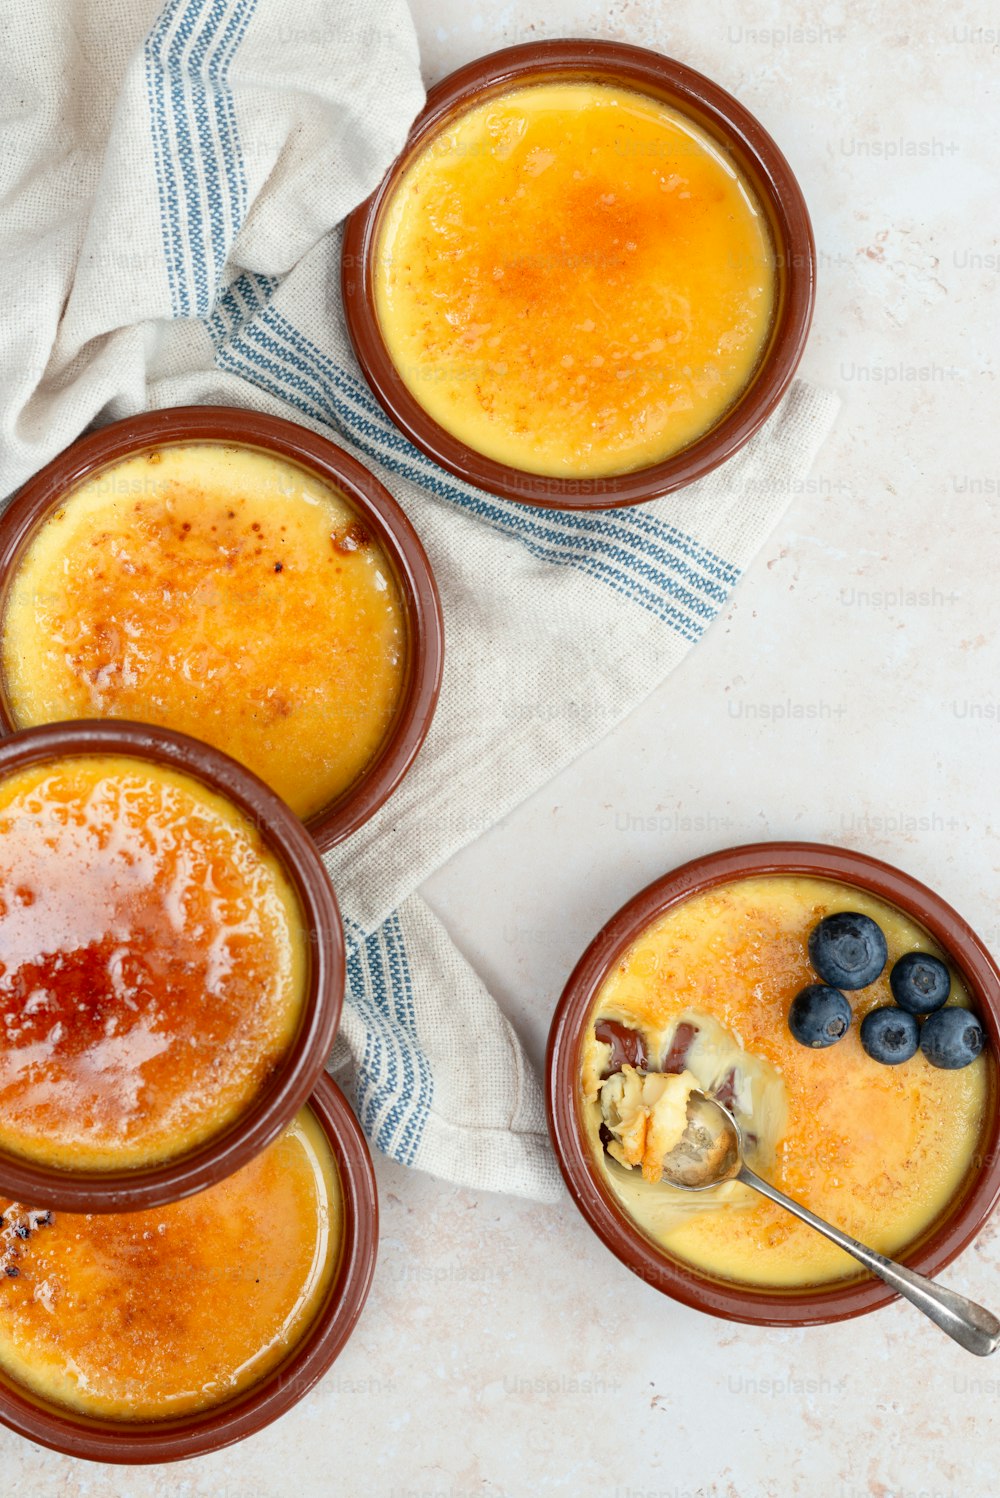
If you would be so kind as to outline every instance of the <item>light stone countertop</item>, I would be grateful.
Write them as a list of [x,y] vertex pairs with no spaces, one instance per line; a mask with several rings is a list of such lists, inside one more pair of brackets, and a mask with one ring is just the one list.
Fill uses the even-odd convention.
[[[569,969],[600,923],[642,884],[692,855],[729,844],[783,836],[841,843],[883,856],[933,885],[1000,949],[1000,648],[996,583],[1000,546],[996,174],[1000,15],[966,6],[869,5],[557,0],[481,6],[465,0],[416,0],[427,79],[494,48],[539,36],[580,34],[623,39],[674,54],[732,90],[766,125],[789,157],[811,207],[820,255],[820,300],[802,374],[841,393],[844,409],[811,477],[707,636],[668,683],[606,740],[439,873],[425,892],[540,1060],[550,1015]],[[629,1275],[595,1239],[567,1198],[555,1209],[461,1191],[378,1160],[384,1236],[373,1294],[356,1335],[320,1387],[279,1423],[231,1451],[174,1467],[113,1470],[65,1460],[0,1433],[3,1489],[58,1498],[284,1498],[328,1494],[356,1498],[771,1498],[994,1498],[1000,1488],[1000,1364],[972,1360],[901,1304],[842,1326],[785,1332],[732,1326],[674,1304]],[[943,1278],[958,1289],[1000,1307],[1000,1239],[995,1222]]]

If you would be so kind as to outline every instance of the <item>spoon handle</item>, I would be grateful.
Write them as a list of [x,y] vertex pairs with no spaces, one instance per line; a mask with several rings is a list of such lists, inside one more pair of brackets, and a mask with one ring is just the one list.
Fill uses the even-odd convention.
[[789,1211],[838,1245],[919,1309],[963,1348],[979,1356],[991,1355],[1000,1344],[1000,1321],[981,1306],[872,1250],[817,1216],[743,1165],[736,1178]]

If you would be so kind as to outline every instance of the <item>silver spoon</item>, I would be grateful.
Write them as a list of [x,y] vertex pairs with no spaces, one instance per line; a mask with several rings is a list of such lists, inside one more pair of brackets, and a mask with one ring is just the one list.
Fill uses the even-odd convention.
[[680,1189],[692,1191],[707,1190],[733,1179],[739,1181],[780,1205],[834,1242],[914,1305],[965,1349],[981,1357],[994,1353],[1000,1343],[1000,1321],[981,1306],[874,1251],[822,1219],[754,1173],[743,1161],[743,1136],[738,1122],[724,1106],[699,1091],[691,1092],[692,1109],[684,1137],[664,1159],[663,1180]]

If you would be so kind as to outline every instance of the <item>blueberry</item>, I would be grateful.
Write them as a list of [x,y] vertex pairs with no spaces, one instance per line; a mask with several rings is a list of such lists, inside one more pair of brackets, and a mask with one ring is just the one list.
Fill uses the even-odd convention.
[[809,955],[817,975],[827,984],[846,990],[861,989],[873,983],[883,971],[888,955],[886,940],[878,924],[866,915],[854,912],[841,912],[826,917],[814,928],[809,939]]
[[970,1064],[983,1051],[985,1036],[981,1024],[971,1012],[958,1006],[949,1006],[929,1015],[922,1027],[920,1046],[929,1064],[942,1069],[960,1069]]
[[895,963],[890,974],[890,986],[896,1003],[911,1014],[929,1014],[943,1007],[950,995],[951,977],[947,965],[936,957],[917,951],[906,953]]
[[797,1041],[804,1045],[819,1048],[830,1046],[843,1037],[851,1023],[852,1013],[849,1003],[842,993],[835,989],[822,984],[813,984],[802,989],[793,1001],[788,1014],[789,1029]]
[[860,1038],[863,1049],[873,1060],[886,1065],[895,1065],[908,1060],[916,1053],[920,1042],[920,1026],[914,1015],[894,1005],[873,1009],[863,1019],[860,1028]]

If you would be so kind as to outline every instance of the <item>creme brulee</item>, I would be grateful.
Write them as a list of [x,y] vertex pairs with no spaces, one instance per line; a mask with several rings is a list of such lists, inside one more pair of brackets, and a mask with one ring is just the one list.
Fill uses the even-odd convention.
[[67,757],[16,771],[0,781],[0,1149],[28,1160],[71,1170],[142,1166],[182,1156],[241,1117],[286,1054],[298,1029],[304,1003],[306,960],[303,914],[292,885],[243,812],[184,773],[130,756]]
[[767,341],[776,297],[775,261],[767,220],[751,189],[718,145],[691,120],[658,99],[608,83],[560,82],[529,85],[469,107],[420,149],[389,198],[377,247],[374,288],[378,321],[392,362],[415,399],[442,428],[481,454],[524,471],[566,477],[606,475],[633,470],[664,460],[708,431],[750,383]]
[[[864,1054],[857,1023],[869,1010],[892,1002],[888,979],[893,961],[912,949],[943,956],[924,930],[898,910],[848,885],[794,875],[743,879],[691,898],[657,920],[634,942],[601,987],[585,1042],[581,1083],[587,1136],[606,1179],[631,1219],[670,1254],[712,1275],[756,1285],[802,1287],[857,1275],[856,1261],[784,1210],[733,1181],[706,1194],[689,1195],[625,1163],[643,1164],[640,1139],[599,1137],[602,1119],[598,1100],[615,1046],[598,1039],[594,1026],[613,1039],[602,1018],[626,1027],[617,1036],[621,1078],[614,1082],[617,1121],[630,1125],[644,1104],[657,1103],[665,1138],[680,1094],[692,1086],[715,1095],[733,1110],[744,1131],[749,1165],[785,1192],[874,1249],[895,1257],[920,1238],[954,1200],[979,1148],[987,1098],[989,1063],[985,1054],[961,1071],[931,1067],[920,1052],[903,1064],[887,1067]],[[845,1037],[824,1050],[797,1043],[787,1025],[788,1008],[797,992],[815,979],[808,956],[808,933],[824,915],[848,909],[875,918],[887,938],[890,959],[878,981],[849,995],[855,1019]],[[951,1002],[968,1006],[968,996],[953,969]]]
[[238,1173],[197,1195],[164,1207],[135,1213],[80,1215],[31,1209],[0,1200],[0,1370],[38,1396],[77,1413],[104,1419],[154,1421],[220,1406],[257,1384],[282,1362],[308,1332],[325,1302],[337,1268],[343,1235],[342,1193],[329,1143],[314,1116],[306,1109],[284,1135]]
[[311,472],[276,455],[240,446],[205,443],[168,445],[127,458],[83,481],[39,527],[17,566],[8,591],[0,650],[8,706],[18,728],[84,716],[129,718],[187,732],[227,752],[257,773],[301,816],[308,818],[353,785],[384,743],[399,700],[407,649],[405,613],[397,581],[379,543],[345,498]]

